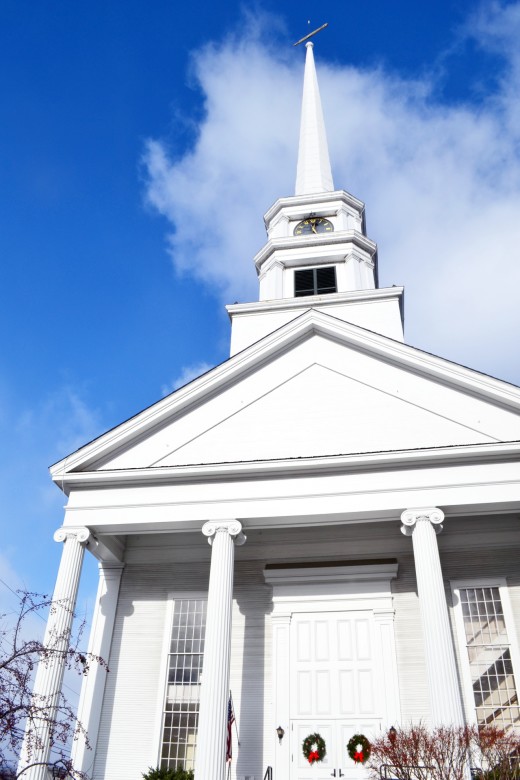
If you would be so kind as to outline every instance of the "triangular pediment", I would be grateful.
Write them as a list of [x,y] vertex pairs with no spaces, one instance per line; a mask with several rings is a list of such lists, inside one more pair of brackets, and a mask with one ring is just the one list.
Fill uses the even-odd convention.
[[[74,454],[67,459],[67,470],[149,469],[185,465],[298,458],[495,443],[520,439],[520,392],[516,388],[315,311],[311,310],[215,369]],[[52,470],[57,475],[64,461]]]
[[154,465],[166,466],[224,461],[243,461],[320,456],[463,444],[496,441],[492,436],[470,428],[455,419],[449,419],[414,402],[390,394],[387,389],[367,385],[346,373],[346,367],[314,363],[281,384],[247,404],[160,459]]

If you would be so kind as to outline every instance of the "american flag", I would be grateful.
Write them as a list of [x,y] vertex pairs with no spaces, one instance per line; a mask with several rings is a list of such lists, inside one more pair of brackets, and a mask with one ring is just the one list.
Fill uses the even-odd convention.
[[230,694],[228,702],[227,734],[226,749],[226,762],[230,763],[232,759],[232,724],[234,723],[235,719],[232,702],[231,694]]

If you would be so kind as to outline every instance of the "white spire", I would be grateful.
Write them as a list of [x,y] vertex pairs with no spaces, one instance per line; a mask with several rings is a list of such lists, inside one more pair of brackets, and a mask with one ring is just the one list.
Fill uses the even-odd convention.
[[313,42],[306,42],[306,57],[300,131],[299,148],[295,195],[304,195],[316,193],[333,191],[334,189],[324,122],[313,53]]

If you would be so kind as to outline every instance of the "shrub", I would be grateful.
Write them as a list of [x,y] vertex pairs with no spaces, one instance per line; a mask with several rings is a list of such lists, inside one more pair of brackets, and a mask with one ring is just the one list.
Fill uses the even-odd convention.
[[382,766],[387,766],[386,775],[399,780],[466,780],[468,765],[474,768],[474,777],[479,780],[520,780],[520,736],[512,732],[490,727],[439,727],[429,730],[422,725],[396,730],[373,740],[369,767],[372,778],[379,778]]
[[177,769],[160,767],[154,768],[150,767],[147,772],[142,774],[143,780],[194,780],[194,774],[192,770],[185,770],[181,768],[175,768]]
[[493,727],[484,727],[477,733],[479,754],[482,760],[480,776],[488,780],[515,780],[520,779],[520,736],[511,731],[506,731]]

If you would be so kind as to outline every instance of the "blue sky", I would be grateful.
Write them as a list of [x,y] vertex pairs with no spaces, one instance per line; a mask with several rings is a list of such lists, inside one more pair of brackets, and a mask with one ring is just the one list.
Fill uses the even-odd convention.
[[[257,288],[251,259],[266,239],[261,216],[277,197],[293,194],[304,49],[290,46],[311,27],[330,22],[314,45],[336,185],[366,201],[369,236],[378,242],[381,285],[405,284],[407,341],[412,344],[520,385],[518,302],[520,226],[520,2],[366,0],[362,3],[336,2],[323,13],[311,2],[263,2],[251,7],[233,2],[178,3],[140,0],[24,2],[5,0],[1,3],[0,240],[1,294],[0,433],[1,581],[45,593],[52,589],[60,552],[51,535],[62,522],[64,499],[48,477],[46,466],[160,398],[166,392],[228,356],[229,328],[224,302],[255,300]],[[94,565],[88,561],[80,609],[95,587]],[[0,607],[12,609],[14,596],[0,582]]]

